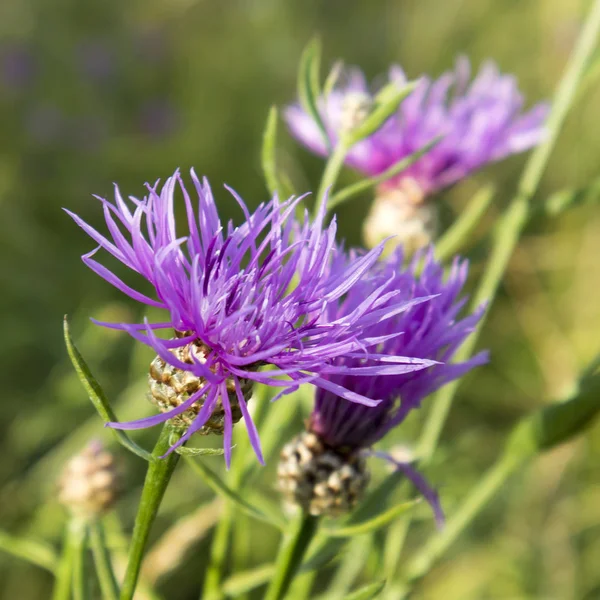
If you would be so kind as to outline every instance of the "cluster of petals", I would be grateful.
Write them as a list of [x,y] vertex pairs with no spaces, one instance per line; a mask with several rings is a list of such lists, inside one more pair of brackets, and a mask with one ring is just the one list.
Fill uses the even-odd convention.
[[[351,292],[372,279],[382,246],[359,256],[343,257],[335,238],[336,220],[326,226],[324,206],[312,222],[306,214],[302,224],[294,217],[302,198],[291,198],[281,203],[276,197],[251,211],[236,193],[228,188],[245,216],[241,225],[222,224],[207,180],[200,181],[192,169],[193,195],[188,194],[178,171],[161,186],[148,184],[146,197],[124,199],[115,185],[115,202],[101,198],[108,235],[102,233],[67,210],[76,222],[99,246],[81,258],[89,268],[125,294],[146,306],[165,309],[167,318],[160,322],[98,324],[123,330],[152,348],[158,356],[175,368],[190,371],[205,382],[200,390],[172,411],[127,423],[111,423],[113,427],[133,429],[156,425],[187,410],[201,398],[204,404],[190,427],[172,449],[183,443],[204,425],[220,400],[225,411],[224,444],[226,462],[230,460],[232,427],[231,408],[227,388],[233,384],[254,450],[262,461],[259,439],[242,394],[242,382],[248,380],[281,388],[278,396],[292,392],[306,382],[342,400],[373,407],[382,399],[341,384],[338,378],[351,375],[368,380],[377,375],[401,375],[431,366],[430,360],[383,353],[373,350],[403,333],[390,327],[379,333],[379,326],[418,304],[430,301],[429,295],[407,299],[394,285],[393,278],[376,277],[365,296]],[[151,284],[148,294],[125,282],[93,257],[101,248]],[[172,350],[196,342],[211,350],[205,360],[188,364],[177,359]],[[175,200],[179,187],[186,219],[175,223]],[[338,311],[337,307],[349,294],[356,299],[350,310]],[[352,361],[358,356],[369,356],[369,367]]]
[[[543,140],[545,133],[543,124],[548,112],[548,104],[542,103],[523,113],[524,100],[513,75],[501,74],[493,61],[487,61],[472,82],[470,76],[471,68],[467,57],[458,57],[454,71],[442,74],[436,81],[424,75],[418,79],[416,87],[401,104],[397,112],[388,119],[378,131],[353,146],[345,158],[347,165],[368,176],[378,175],[436,139],[441,141],[411,166],[387,182],[386,186],[395,187],[410,177],[426,195],[453,184],[486,164],[526,150]],[[348,101],[363,97],[367,105],[374,97],[362,72],[356,68],[349,68],[331,92],[319,99],[319,109],[329,137],[329,147],[334,147],[343,130],[347,119]],[[329,150],[321,131],[311,116],[298,103],[287,107],[286,119],[292,134],[303,144],[315,153],[326,155]],[[403,88],[407,83],[406,75],[398,65],[389,69],[389,82]]]
[[[376,275],[352,288],[338,308],[334,318],[340,318],[352,312],[362,299],[384,282],[392,281],[392,289],[399,290],[401,300],[409,304],[415,298],[432,297],[428,302],[416,304],[409,309],[385,321],[374,324],[368,333],[371,337],[385,338],[387,333],[401,330],[403,335],[390,338],[380,344],[378,351],[385,355],[407,355],[433,361],[431,366],[423,370],[385,376],[376,375],[370,378],[355,377],[352,372],[359,367],[368,368],[372,361],[367,357],[339,357],[335,364],[351,368],[348,372],[327,376],[331,381],[342,388],[354,390],[358,394],[383,399],[376,407],[366,407],[344,401],[325,388],[318,389],[309,427],[331,447],[353,449],[368,448],[381,439],[391,429],[401,424],[410,411],[420,406],[423,399],[445,384],[462,376],[474,367],[487,361],[487,353],[483,352],[462,363],[449,363],[457,349],[474,329],[483,314],[483,305],[470,315],[458,318],[468,298],[460,295],[468,273],[468,261],[456,258],[446,276],[442,266],[434,258],[432,249],[419,253],[406,268],[400,246],[375,269]],[[407,465],[398,465],[414,481],[440,514],[437,498],[419,475]]]

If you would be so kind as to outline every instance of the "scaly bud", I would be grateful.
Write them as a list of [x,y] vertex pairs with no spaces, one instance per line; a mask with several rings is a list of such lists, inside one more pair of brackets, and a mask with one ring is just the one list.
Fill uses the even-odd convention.
[[[206,382],[203,378],[195,376],[191,371],[185,371],[168,364],[158,356],[151,362],[148,379],[150,391],[149,400],[165,413],[179,406],[202,388]],[[207,347],[196,341],[171,351],[178,360],[191,365],[196,361],[204,364],[210,351]],[[223,435],[226,415],[220,396],[208,421],[196,432],[202,435],[214,434]],[[204,403],[205,395],[184,412],[172,418],[172,424],[185,430],[193,423]],[[233,425],[241,419],[242,414],[236,392],[234,379],[226,381]],[[252,381],[240,378],[239,382],[245,401],[249,400],[252,394]],[[177,337],[184,337],[189,334],[177,333]]]
[[398,187],[380,187],[363,228],[363,236],[367,247],[374,247],[387,237],[395,236],[391,243],[403,246],[405,253],[409,256],[419,249],[427,246],[433,241],[437,228],[437,208],[435,204],[427,200],[421,187],[415,179],[407,177],[398,182]]
[[351,511],[362,496],[368,484],[370,476],[366,466],[366,462],[359,452],[353,451],[346,453],[327,446],[320,437],[311,432],[304,432],[289,443],[283,448],[278,469],[279,487],[287,503],[293,506],[298,506],[312,515],[335,517]]
[[110,509],[118,497],[120,489],[120,479],[114,464],[114,456],[105,450],[100,442],[94,440],[79,454],[73,457],[67,464],[59,481],[59,500],[72,514],[90,519],[99,517]]

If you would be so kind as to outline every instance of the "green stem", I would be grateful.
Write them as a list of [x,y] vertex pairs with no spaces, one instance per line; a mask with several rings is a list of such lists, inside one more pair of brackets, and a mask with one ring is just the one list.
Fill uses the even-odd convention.
[[447,522],[442,532],[430,538],[427,544],[420,548],[409,562],[406,568],[406,581],[412,581],[426,574],[434,563],[458,537],[466,527],[487,503],[498,491],[512,473],[523,461],[514,455],[506,454],[490,469],[461,504],[458,510]]
[[86,566],[86,560],[87,540],[89,531],[87,522],[81,522],[79,533],[76,539],[76,550],[74,554],[73,569],[73,600],[88,600],[90,596],[88,576]]
[[[206,600],[219,600],[225,597],[221,587],[222,580],[232,528],[236,505],[229,500],[214,532],[209,563],[207,567],[201,599]],[[249,447],[248,440],[244,443],[245,449],[240,447],[235,460],[234,467],[231,471],[230,487],[235,493],[239,490],[255,462],[255,458]],[[266,389],[262,385],[252,398],[257,402],[253,421],[257,424],[262,424],[269,403],[264,396]]]
[[480,222],[490,205],[495,193],[493,186],[489,185],[479,190],[473,197],[465,208],[454,222],[444,233],[438,240],[435,245],[435,253],[436,257],[440,262],[444,262],[450,258],[464,247],[465,243],[470,237],[470,235]]
[[136,518],[129,553],[127,569],[120,596],[121,600],[132,600],[134,595],[149,534],[168,484],[179,458],[179,453],[172,452],[163,459],[159,459],[169,450],[172,442],[173,430],[168,422],[163,428],[152,454],[156,460],[149,463],[148,469]]
[[347,145],[340,141],[337,145],[327,161],[319,187],[314,208],[313,217],[316,216],[327,192],[332,195],[336,183],[344,163],[348,150]]
[[600,374],[593,376],[586,376],[587,368],[577,387],[578,391],[567,400],[550,404],[521,420],[514,428],[509,438],[502,455],[473,489],[455,513],[449,519],[443,531],[432,537],[409,561],[402,574],[402,578],[399,583],[403,588],[402,594],[395,592],[394,599],[399,600],[408,593],[411,582],[425,575],[436,561],[460,535],[487,503],[502,487],[508,478],[516,469],[521,468],[540,453],[565,442],[579,434],[592,423],[600,411],[600,405],[597,400],[600,392]]
[[62,554],[58,568],[52,598],[52,600],[69,600],[73,597],[79,598],[78,590],[74,589],[73,584],[81,585],[80,581],[75,582],[75,579],[80,579],[79,574],[74,571],[80,571],[85,547],[85,541],[87,533],[87,526],[85,521],[78,517],[72,517],[66,526]]
[[302,572],[295,578],[293,583],[290,588],[290,596],[295,599],[300,600],[310,600],[311,596],[311,593],[318,571],[314,569],[307,572]]
[[215,530],[212,542],[210,560],[206,573],[204,583],[203,592],[201,596],[202,600],[219,600],[225,597],[221,587],[221,579],[224,569],[232,526],[232,521],[234,513],[234,506],[232,502],[227,502],[222,516]]
[[431,150],[441,139],[441,137],[435,139],[428,143],[418,150],[398,161],[379,175],[361,180],[342,189],[328,198],[328,212],[354,196],[385,182],[408,168],[419,160],[423,156]]
[[401,554],[410,526],[411,522],[410,518],[400,519],[391,525],[388,530],[383,551],[383,569],[384,577],[390,582],[397,570],[398,564],[398,558]]
[[[547,138],[532,154],[526,165],[515,196],[498,222],[487,267],[471,304],[476,306],[485,301],[492,302],[498,289],[514,248],[527,221],[530,211],[530,200],[536,191],[551,152],[593,52],[600,29],[600,0],[596,0],[591,10],[558,88],[550,117],[547,124]],[[455,380],[443,388],[437,393],[423,430],[419,443],[418,455],[423,463],[427,463],[433,456],[460,382]],[[477,328],[456,354],[455,358],[457,362],[466,360],[471,356],[486,316],[485,314]]]
[[286,593],[297,571],[301,564],[306,551],[318,528],[319,518],[302,512],[292,526],[292,531],[285,537],[276,560],[275,573],[265,596],[265,600],[282,600]]
[[[552,110],[547,125],[547,136],[544,142],[535,149],[527,163],[519,184],[517,192],[506,211],[498,223],[488,265],[473,300],[473,304],[477,305],[484,301],[491,302],[494,298],[507,267],[510,258],[529,216],[530,201],[537,189],[549,157],[593,52],[600,30],[600,0],[596,0],[591,10],[558,88]],[[423,461],[429,460],[434,452],[458,387],[458,382],[453,382],[439,392],[424,429],[420,444],[420,455]],[[456,361],[463,361],[469,357],[477,341],[485,316],[476,330],[456,354]]]
[[111,557],[106,544],[104,528],[102,522],[96,521],[90,525],[90,544],[94,559],[96,571],[102,594],[103,600],[118,600],[119,596],[119,588],[112,566]]

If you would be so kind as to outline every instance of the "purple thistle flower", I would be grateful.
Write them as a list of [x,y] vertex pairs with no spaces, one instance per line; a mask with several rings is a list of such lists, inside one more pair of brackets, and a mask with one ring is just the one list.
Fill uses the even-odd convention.
[[[522,112],[524,101],[513,75],[502,75],[492,61],[486,62],[470,85],[470,63],[466,57],[459,57],[454,72],[447,72],[435,81],[426,76],[421,77],[416,88],[402,103],[397,112],[374,134],[354,145],[346,157],[346,164],[367,176],[376,176],[440,136],[442,140],[429,152],[410,167],[384,184],[384,188],[403,188],[406,181],[413,194],[416,184],[421,195],[426,196],[454,183],[487,164],[526,150],[538,144],[544,137],[543,123],[550,107],[544,103],[538,104],[526,113]],[[336,86],[327,97],[319,100],[321,113],[332,147],[345,131],[368,113],[373,97],[363,74],[356,67],[345,71],[344,81]],[[314,120],[296,103],[287,108],[285,116],[292,135],[316,154],[327,155],[327,146]],[[393,66],[389,72],[389,81],[403,88],[408,80],[401,67]]]
[[[238,195],[228,188],[246,217],[242,225],[221,224],[208,182],[199,180],[192,169],[191,175],[198,198],[197,206],[186,190],[178,171],[161,187],[148,185],[148,197],[125,201],[115,185],[115,204],[99,197],[110,236],[102,235],[76,215],[67,211],[79,226],[100,246],[82,257],[88,267],[131,298],[149,306],[165,309],[169,316],[164,322],[136,324],[98,324],[122,330],[154,349],[158,356],[151,366],[151,389],[172,378],[174,387],[188,392],[172,409],[170,399],[160,404],[165,389],[160,387],[158,403],[166,413],[128,423],[110,423],[112,427],[126,429],[144,428],[177,418],[185,420],[187,430],[171,451],[197,432],[203,433],[218,412],[227,465],[230,461],[232,426],[243,415],[254,450],[262,462],[259,438],[245,404],[253,381],[282,388],[277,397],[294,391],[301,383],[310,383],[348,401],[373,406],[380,400],[340,386],[332,375],[402,374],[431,366],[432,361],[371,353],[369,349],[400,334],[390,327],[382,337],[370,335],[376,325],[430,298],[393,299],[402,295],[381,277],[351,309],[338,315],[332,306],[367,278],[382,251],[382,247],[342,263],[335,243],[336,221],[324,227],[325,205],[314,222],[297,223],[294,216],[300,198],[280,202],[276,197],[251,213]],[[152,284],[156,299],[137,291],[92,258],[100,247]],[[174,199],[177,186],[181,189],[187,218],[185,236],[178,235],[174,211]],[[336,362],[337,356],[370,356],[373,364],[365,371],[362,365],[348,366]],[[176,332],[172,339],[158,338],[155,331],[165,329]],[[262,365],[271,365],[270,370],[260,370]]]
[[[381,398],[382,402],[373,408],[347,402],[326,389],[317,389],[315,405],[309,421],[309,430],[314,433],[328,446],[351,452],[361,448],[368,448],[384,437],[386,433],[403,422],[409,412],[419,406],[424,398],[445,384],[460,377],[473,368],[486,362],[489,356],[483,352],[462,363],[448,364],[457,349],[473,330],[483,314],[483,307],[462,319],[457,318],[467,299],[460,296],[468,271],[468,262],[455,259],[446,279],[442,266],[435,261],[432,251],[417,254],[408,268],[403,268],[404,256],[401,248],[397,248],[386,260],[378,265],[376,276],[353,287],[339,307],[335,318],[342,318],[383,282],[393,280],[393,289],[400,290],[400,297],[406,302],[424,296],[435,296],[428,302],[417,305],[383,322],[375,324],[368,334],[374,337],[382,337],[393,331],[403,331],[402,335],[388,339],[377,348],[383,355],[408,355],[439,362],[426,369],[402,374],[386,376],[375,375],[369,378],[356,377],[352,373],[329,375],[328,379],[341,387],[365,396]],[[406,465],[396,463],[433,504],[439,521],[441,515],[436,495],[425,483],[423,479]],[[371,362],[367,357],[340,357],[335,364],[353,369],[368,368]],[[424,260],[422,271],[417,275],[418,264]]]

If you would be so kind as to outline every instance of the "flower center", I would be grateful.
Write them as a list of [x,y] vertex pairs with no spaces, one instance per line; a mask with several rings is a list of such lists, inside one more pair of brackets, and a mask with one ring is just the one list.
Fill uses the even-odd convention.
[[[193,372],[174,367],[158,356],[150,364],[148,380],[149,384],[149,400],[158,407],[161,412],[166,413],[180,406],[207,383],[204,378],[196,376]],[[198,340],[170,351],[180,361],[191,365],[195,362],[205,363],[211,352],[209,348]],[[205,425],[197,431],[202,435],[214,434],[223,435],[226,415],[221,396],[219,396],[212,413]],[[186,429],[194,422],[205,401],[207,394],[203,394],[199,399],[183,412],[173,417],[171,421],[177,427]],[[233,378],[227,378],[225,382],[227,390],[233,424],[237,423],[242,416]],[[252,380],[238,378],[245,402],[249,400],[252,394]],[[187,335],[177,333],[175,337],[183,337]]]

